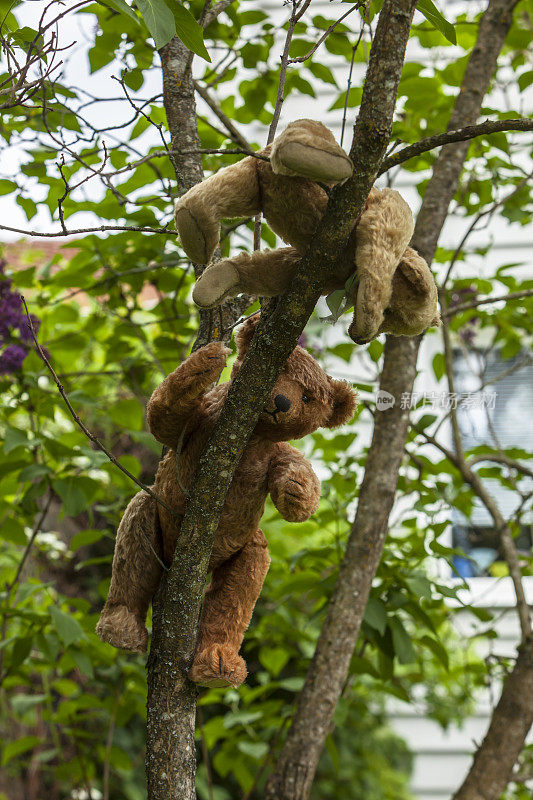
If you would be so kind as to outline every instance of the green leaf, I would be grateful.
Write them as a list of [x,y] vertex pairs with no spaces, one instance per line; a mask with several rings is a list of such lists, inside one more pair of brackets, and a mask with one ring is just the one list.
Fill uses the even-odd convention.
[[38,736],[27,736],[25,737],[19,738],[5,746],[3,750],[2,759],[2,765],[4,766],[17,756],[31,749],[32,749],[42,741]]
[[386,607],[382,601],[376,598],[370,597],[365,610],[364,621],[373,628],[383,635],[386,629],[387,621]]
[[392,634],[392,640],[395,654],[402,665],[416,661],[416,655],[412,645],[411,639],[400,620],[396,617],[392,617],[389,622],[389,627]]
[[109,416],[116,424],[129,429],[139,431],[144,428],[144,413],[143,408],[138,400],[133,397],[118,401],[114,406],[110,407],[108,412]]
[[77,666],[81,673],[92,679],[94,676],[94,672],[92,663],[90,659],[86,654],[86,653],[80,650],[72,650],[70,654]]
[[417,7],[417,10],[421,12],[432,25],[443,34],[448,41],[455,45],[457,41],[455,29],[453,25],[447,21],[439,11],[431,0],[419,0]]
[[70,544],[70,550],[73,552],[82,547],[90,545],[100,540],[105,536],[105,532],[100,530],[84,530],[74,536]]
[[27,447],[29,443],[25,432],[16,428],[8,427],[5,433],[4,440],[4,453],[7,455],[13,450],[20,446]]
[[276,677],[281,671],[289,659],[289,654],[286,649],[279,647],[265,647],[260,649],[259,658],[260,662],[268,671],[272,676]]
[[447,672],[449,669],[449,659],[448,654],[441,642],[425,634],[420,641],[430,649],[443,665]]
[[258,761],[265,756],[269,748],[266,742],[257,742],[239,741],[237,745],[238,749],[245,754],[250,756]]
[[70,477],[65,479],[57,479],[52,482],[53,488],[62,499],[65,513],[69,516],[75,516],[83,511],[86,506],[86,498],[84,493],[78,485],[74,477]]
[[17,184],[10,180],[4,179],[0,179],[0,195],[4,195],[12,193],[14,191],[18,189]]
[[49,611],[55,625],[57,632],[66,648],[83,637],[83,630],[77,620],[54,606],[50,606]]
[[326,298],[326,302],[335,322],[339,319],[346,304],[346,297],[344,289],[339,289],[330,293]]
[[136,3],[143,18],[155,43],[156,49],[160,49],[170,41],[176,32],[174,16],[167,5],[163,0],[136,0]]
[[98,3],[106,7],[111,7],[115,10],[119,12],[128,16],[138,24],[140,22],[131,7],[123,0],[97,0]]
[[10,667],[10,671],[14,670],[24,662],[30,653],[33,645],[33,637],[29,637],[19,638],[15,643],[11,654]]
[[25,533],[24,526],[17,518],[6,518],[2,524],[2,537],[3,539],[19,545],[25,545],[27,542],[27,538]]
[[169,0],[174,16],[176,34],[186,46],[193,52],[209,62],[212,62],[204,43],[203,34],[203,30],[189,10],[174,0]]
[[439,382],[445,373],[446,367],[445,362],[445,358],[443,353],[436,353],[433,359],[432,363],[434,374]]

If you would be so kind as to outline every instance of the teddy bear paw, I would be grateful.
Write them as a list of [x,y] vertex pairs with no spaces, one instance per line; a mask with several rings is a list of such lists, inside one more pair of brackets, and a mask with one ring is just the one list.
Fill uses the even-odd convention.
[[189,678],[194,682],[206,687],[213,688],[229,686],[236,688],[242,684],[246,678],[247,674],[246,664],[243,658],[238,655],[233,648],[227,645],[213,644],[197,653],[189,673]]
[[198,280],[193,291],[193,300],[198,307],[208,309],[218,306],[226,299],[234,296],[240,292],[239,287],[240,277],[238,271],[232,263],[230,259],[222,259],[206,268]]
[[120,649],[143,653],[147,651],[148,633],[140,618],[123,605],[118,605],[110,608],[104,607],[96,628],[97,635],[104,641]]
[[185,252],[192,262],[199,264],[204,264],[208,263],[218,243],[218,238],[217,231],[209,231],[210,226],[206,224],[206,220],[197,219],[188,207],[180,205],[179,200],[175,212],[175,221],[182,245]]

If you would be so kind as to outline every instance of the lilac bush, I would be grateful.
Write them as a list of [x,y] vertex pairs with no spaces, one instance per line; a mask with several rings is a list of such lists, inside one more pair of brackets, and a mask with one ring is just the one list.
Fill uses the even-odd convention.
[[[28,352],[32,336],[19,294],[11,289],[12,283],[11,279],[5,276],[6,261],[2,260],[0,265],[0,375],[12,374],[20,370],[23,362]],[[41,322],[32,315],[31,320],[37,331]]]

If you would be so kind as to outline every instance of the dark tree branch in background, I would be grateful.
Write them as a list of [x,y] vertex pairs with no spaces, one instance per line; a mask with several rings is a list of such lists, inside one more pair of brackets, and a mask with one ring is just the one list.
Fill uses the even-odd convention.
[[[512,22],[512,14],[518,0],[490,0],[479,25],[477,40],[470,57],[454,107],[449,126],[452,131],[474,123],[478,116],[501,50]],[[435,163],[432,176],[426,188],[422,206],[417,218],[412,245],[431,265],[448,210],[456,191],[468,148],[468,142],[444,145]],[[405,374],[404,379],[400,373],[397,399],[404,392],[411,392],[413,371],[415,371],[419,341],[400,338],[396,348],[385,351],[384,372],[394,368],[397,363],[401,363]],[[374,435],[367,462],[378,457],[380,448],[386,447],[395,452],[399,444],[404,445],[407,433],[407,426],[402,430],[393,414],[389,412],[375,415]],[[503,749],[496,754],[487,746],[486,751],[493,756],[493,766],[499,768],[500,775],[509,776],[524,741],[526,731],[520,720],[515,723],[512,715],[504,720],[511,738],[516,739],[516,748]],[[496,791],[488,790],[484,772],[474,767],[465,782],[466,789],[456,800],[494,800],[502,793],[495,784]],[[378,516],[375,523],[365,532],[354,525],[351,536],[369,548],[379,546],[382,530],[382,520]],[[374,498],[375,510],[379,513],[380,501],[379,490],[380,476],[372,472],[369,476],[366,467],[365,481],[373,479],[378,491]],[[511,681],[509,690],[514,702],[520,702],[522,688],[518,681]],[[396,483],[399,471],[393,466],[394,475],[388,477]],[[475,762],[483,763],[484,755],[479,755]],[[531,669],[531,659],[526,664],[526,672]],[[325,625],[321,636],[328,636]],[[495,713],[493,721],[496,725],[499,720]],[[484,754],[483,744],[478,753]]]
[[443,318],[449,318],[465,311],[478,308],[479,306],[503,301],[508,302],[533,296],[533,289],[523,290],[493,297],[487,298],[483,298],[460,304],[446,308],[442,313]]
[[[365,598],[378,565],[408,430],[408,418],[397,402],[393,409],[375,416],[374,432],[366,464],[364,481],[359,494],[358,509],[330,607],[304,687],[299,697],[297,713],[267,790],[268,800],[305,797],[308,741],[324,740],[330,727],[323,721],[331,718],[336,702],[330,691],[332,675],[338,680],[337,662],[339,658],[348,664],[355,645],[365,606]],[[451,131],[475,122],[512,20],[512,11],[517,1],[492,0],[480,24],[477,41],[469,61],[449,126]],[[454,196],[468,147],[467,141],[443,147],[436,162],[416,224],[413,246],[431,263],[450,203]],[[399,399],[402,393],[412,391],[420,339],[387,337],[381,385]],[[365,153],[360,151],[352,158],[358,169],[365,161]],[[277,790],[291,780],[286,793]],[[321,681],[316,681],[317,670],[321,675]],[[475,800],[473,795],[460,800]],[[518,739],[524,730],[520,727]]]
[[[391,442],[379,443],[374,452],[378,454],[376,464],[367,463],[367,475],[379,475],[379,487],[374,486],[372,480],[361,488],[357,518],[365,528],[377,523],[381,531],[381,547],[368,548],[367,542],[355,543],[357,553],[350,552],[353,538],[348,546],[339,578],[306,680],[297,702],[297,710],[274,772],[267,783],[265,797],[269,800],[305,800],[309,794],[320,755],[338,702],[344,686],[355,642],[368,597],[372,577],[378,564],[396,484],[395,459],[398,467],[403,453],[402,437],[396,453],[388,446]],[[365,176],[361,184],[371,188],[388,144],[398,88],[415,2],[393,3],[384,3],[374,38],[350,155],[356,167],[355,174]],[[383,372],[380,386],[395,394],[399,371],[403,375],[403,364],[393,357],[394,368]],[[402,430],[407,426],[408,412],[400,409],[399,404],[394,413]],[[390,340],[386,346],[395,352],[398,347],[398,340]],[[353,177],[340,190],[352,191]],[[375,498],[379,497],[380,510],[376,515]],[[349,196],[342,197],[349,210]],[[411,380],[414,380],[414,365],[411,369]],[[359,568],[353,571],[354,559]]]
[[219,0],[212,8],[208,9],[203,17],[204,18],[200,20],[200,24],[205,28],[215,20],[219,15],[221,13],[227,9],[235,0]]
[[533,120],[525,119],[512,119],[514,120],[488,121],[474,125],[469,125],[456,130],[452,130],[423,139],[401,150],[385,159],[382,164],[379,173],[380,175],[412,158],[436,148],[447,144],[467,141],[477,137],[489,135],[496,132],[513,131],[533,131]]
[[530,637],[519,649],[517,659],[512,670],[505,680],[501,697],[492,715],[488,731],[474,758],[473,764],[465,780],[459,790],[453,795],[453,800],[497,800],[501,796],[512,777],[512,771],[523,748],[524,742],[533,722],[533,641]]
[[525,465],[501,453],[490,453],[474,456],[468,459],[467,464],[471,467],[476,464],[486,461],[503,464],[513,470],[533,478],[533,469],[530,469]]
[[[453,462],[459,470],[462,476],[482,502],[492,518],[509,571],[514,587],[516,598],[516,605],[521,627],[523,641],[531,637],[532,633],[531,620],[522,581],[522,574],[516,549],[510,528],[503,517],[494,499],[478,475],[467,463],[465,458],[462,437],[457,415],[457,409],[452,406],[450,410],[450,419],[455,452]],[[444,344],[446,374],[450,394],[455,395],[453,364],[453,353],[450,333],[447,320],[444,318],[442,322],[442,333]]]
[[193,83],[195,89],[203,100],[208,105],[225,127],[231,139],[241,146],[247,154],[253,154],[253,149],[242,134],[238,130],[234,124],[218,105],[215,100],[204,86],[198,81],[194,80]]

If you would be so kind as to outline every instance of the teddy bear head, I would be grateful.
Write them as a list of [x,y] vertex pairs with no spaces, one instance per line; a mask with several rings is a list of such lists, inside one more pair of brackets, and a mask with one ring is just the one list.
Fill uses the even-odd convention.
[[[297,346],[288,358],[283,370],[270,393],[270,399],[260,417],[254,433],[270,441],[287,441],[301,438],[321,427],[334,428],[350,420],[354,413],[356,405],[356,394],[347,382],[332,379],[303,347]],[[235,338],[237,346],[238,356],[232,371],[232,379],[239,369],[250,344],[260,317],[256,315],[248,320],[239,330]]]

